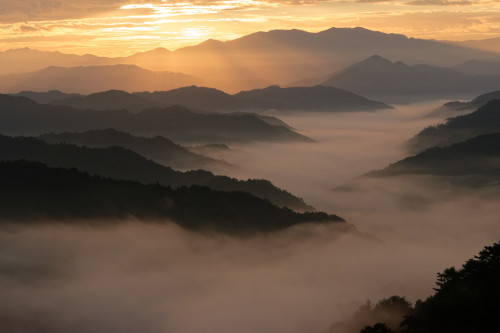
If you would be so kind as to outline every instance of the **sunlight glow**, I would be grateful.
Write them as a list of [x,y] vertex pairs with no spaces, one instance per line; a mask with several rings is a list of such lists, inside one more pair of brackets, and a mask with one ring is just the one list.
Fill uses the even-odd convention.
[[[0,51],[14,48],[31,47],[46,50],[58,50],[71,53],[88,53],[110,56],[121,56],[156,48],[158,39],[162,39],[164,46],[171,50],[199,43],[207,39],[225,40],[263,30],[282,29],[299,29],[312,32],[316,32],[333,27],[354,27],[359,26],[388,33],[399,33],[418,38],[430,38],[444,40],[459,40],[491,38],[500,36],[500,1],[465,1],[401,0],[395,1],[319,0],[204,0],[175,2],[159,0],[121,2],[113,0],[95,0],[88,3],[75,0],[69,0],[63,5],[52,8],[38,8],[36,12],[25,3],[12,0],[4,0],[0,6]],[[127,41],[141,39],[144,43],[132,45]],[[148,45],[144,32],[152,39]],[[78,40],[78,46],[72,41]]]

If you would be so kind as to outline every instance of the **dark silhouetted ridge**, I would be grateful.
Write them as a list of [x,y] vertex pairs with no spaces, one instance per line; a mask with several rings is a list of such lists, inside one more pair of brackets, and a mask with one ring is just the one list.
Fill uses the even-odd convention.
[[21,159],[44,163],[51,167],[76,168],[87,173],[123,180],[139,181],[144,184],[158,183],[165,186],[175,187],[196,185],[205,186],[218,190],[231,191],[242,191],[251,193],[258,197],[267,199],[278,205],[305,211],[314,209],[305,204],[303,200],[287,192],[276,187],[268,180],[251,179],[243,181],[224,176],[215,176],[210,172],[201,170],[180,172],[153,162],[132,151],[120,147],[98,148],[91,148],[65,144],[50,144],[34,138],[0,136],[0,160],[16,161]]
[[342,218],[324,213],[298,213],[286,208],[280,208],[267,201],[243,192],[229,192],[215,191],[205,187],[193,186],[174,189],[157,185],[145,185],[137,182],[92,176],[74,169],[50,168],[40,163],[24,161],[0,162],[0,220],[10,222],[21,221],[32,223],[43,221],[74,223],[94,223],[102,225],[121,219],[133,217],[146,221],[151,220],[158,223],[173,221],[185,229],[213,232],[220,232],[236,235],[249,235],[257,233],[278,231],[302,223],[322,223],[343,222]]
[[500,100],[492,100],[472,113],[465,115],[449,118],[445,123],[434,126],[427,127],[407,142],[407,146],[410,152],[415,153],[436,146],[445,146],[471,138],[482,134],[486,134],[500,132]]
[[380,102],[373,101],[366,98],[344,90],[328,86],[296,87],[282,88],[278,86],[270,86],[270,87],[248,91],[243,91],[235,95],[243,99],[260,100],[274,106],[274,108],[281,110],[295,110],[336,111],[346,111],[388,109],[392,107]]
[[397,162],[382,170],[372,172],[370,175],[376,176],[380,176],[404,174],[420,174],[450,176],[473,175],[489,175],[497,177],[500,181],[500,131],[498,133],[483,135],[445,147],[436,147],[430,148],[414,156],[409,157]]
[[157,162],[171,167],[175,169],[205,169],[231,167],[232,166],[224,162],[194,153],[164,137],[156,136],[151,138],[139,137],[123,132],[112,129],[107,129],[103,130],[95,130],[79,133],[68,132],[64,133],[52,133],[43,135],[38,138],[49,143],[64,143],[97,148],[103,148],[115,146],[126,148]]
[[285,142],[289,141],[310,142],[313,140],[283,126],[275,126],[255,115],[249,114],[213,114],[193,112],[183,106],[173,106],[165,108],[153,108],[134,113],[125,110],[105,111],[81,110],[66,106],[40,105],[26,98],[0,95],[0,133],[15,135],[39,135],[52,132],[81,132],[91,130],[112,128],[133,134],[146,136],[159,135],[167,137],[177,142],[216,143],[263,141],[272,141]]

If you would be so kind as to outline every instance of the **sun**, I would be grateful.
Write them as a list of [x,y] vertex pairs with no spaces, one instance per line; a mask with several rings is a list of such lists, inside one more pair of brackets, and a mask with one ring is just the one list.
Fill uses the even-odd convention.
[[203,27],[196,27],[192,28],[186,28],[182,30],[181,35],[183,38],[188,39],[201,39],[207,36],[207,28]]

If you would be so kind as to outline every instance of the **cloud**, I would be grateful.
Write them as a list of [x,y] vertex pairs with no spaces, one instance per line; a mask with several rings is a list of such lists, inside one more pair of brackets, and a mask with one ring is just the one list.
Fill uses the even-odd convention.
[[[411,37],[453,40],[487,38],[496,37],[500,32],[498,20],[500,13],[499,1],[441,0],[236,0],[199,0],[178,2],[155,0],[0,0],[0,50],[22,47],[28,47],[82,54],[90,53],[108,56],[121,56],[152,49],[161,46],[171,49],[197,44],[209,38],[223,40],[232,39],[261,30],[284,29],[299,29],[315,32],[334,27],[362,27],[383,32],[404,34]],[[187,38],[181,33],[187,29],[205,29],[197,40],[192,34]],[[132,39],[141,39],[140,43],[130,43]],[[140,33],[148,30],[148,34]],[[153,24],[157,29],[152,30]]]
[[[86,1],[72,0],[5,0],[0,3],[0,20],[5,21],[45,20],[66,19],[87,17],[93,15],[119,9],[120,6],[132,3],[132,1],[125,0],[90,0]],[[152,0],[147,2],[152,3],[161,3],[161,0]],[[134,0],[133,3],[143,3],[147,1],[142,0]]]
[[439,6],[449,6],[476,5],[484,3],[484,1],[476,1],[458,0],[454,1],[440,0],[416,0],[408,2],[408,4],[413,5],[426,6],[424,5]]
[[3,0],[0,4],[0,21],[7,22],[20,22],[34,20],[54,20],[73,19],[98,16],[107,13],[113,13],[113,16],[140,15],[163,15],[167,16],[182,15],[190,15],[214,13],[222,11],[239,11],[261,9],[285,6],[311,6],[323,4],[331,4],[341,6],[354,6],[351,10],[354,14],[366,11],[371,6],[396,6],[400,9],[415,6],[453,6],[490,5],[499,1],[483,0],[478,1],[462,0],[330,0],[198,0],[177,2],[173,1],[153,0],[91,0],[87,1],[73,0]]

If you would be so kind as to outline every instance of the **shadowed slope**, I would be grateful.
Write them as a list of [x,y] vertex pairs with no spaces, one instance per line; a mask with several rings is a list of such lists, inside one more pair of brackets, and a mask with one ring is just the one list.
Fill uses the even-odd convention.
[[392,62],[382,57],[375,55],[363,61],[350,66],[334,75],[322,83],[322,85],[329,85],[355,92],[369,97],[392,101],[403,101],[407,99],[441,98],[449,96],[459,96],[463,94],[476,94],[481,92],[500,88],[500,76],[469,75],[463,74],[453,69],[426,65],[418,65],[410,66],[402,62]]
[[50,144],[34,138],[0,136],[0,160],[7,160],[11,161],[24,159],[44,163],[51,167],[75,168],[89,173],[117,179],[138,181],[145,184],[159,183],[165,186],[175,187],[197,185],[206,186],[214,189],[228,191],[243,191],[251,193],[259,197],[267,199],[280,206],[286,206],[300,210],[312,210],[313,208],[305,204],[303,200],[294,196],[287,192],[276,187],[268,181],[253,179],[242,181],[224,176],[215,176],[209,172],[201,170],[184,172],[176,171],[170,168],[155,163],[129,150],[119,147],[101,148],[90,148],[64,144]]
[[26,98],[0,95],[0,131],[5,134],[18,135],[38,135],[50,132],[72,131],[79,132],[95,129],[103,129],[112,128],[130,133],[147,136],[156,135],[162,135],[178,142],[208,142],[212,143],[262,141],[292,141],[311,142],[312,140],[283,126],[274,126],[254,115],[248,114],[215,114],[197,113],[180,106],[148,109],[136,114],[124,110],[108,111],[79,110],[64,106],[40,105]]
[[164,137],[158,136],[151,138],[139,137],[112,129],[94,130],[81,133],[55,133],[45,134],[39,137],[42,140],[49,143],[64,143],[97,148],[103,148],[115,146],[122,147],[133,151],[143,156],[154,160],[159,163],[169,166],[175,169],[199,169],[222,168],[228,168],[235,167],[225,162],[193,153],[181,146]]
[[152,91],[169,89],[194,84],[200,84],[202,80],[189,75],[175,72],[164,72],[152,71],[133,65],[112,65],[106,66],[72,67],[68,68],[60,67],[49,67],[38,71],[21,74],[15,74],[0,76],[0,92],[7,93],[17,92],[23,90],[37,91],[58,90],[76,93],[91,93],[113,89],[131,91],[148,90]]
[[450,176],[469,175],[491,175],[500,178],[500,133],[496,133],[479,136],[459,143],[444,147],[438,147],[430,148],[416,155],[404,159],[392,164],[387,168],[369,173],[372,176],[389,176],[403,174],[413,174],[436,175]]
[[449,118],[445,123],[434,126],[427,127],[407,142],[407,146],[410,152],[415,153],[436,146],[445,146],[471,138],[482,134],[486,134],[500,132],[500,100],[494,100],[489,102],[472,113],[465,115]]
[[137,182],[116,180],[89,175],[73,169],[49,168],[40,163],[24,161],[0,162],[0,221],[12,222],[21,220],[32,223],[49,220],[53,222],[60,220],[69,223],[80,223],[82,219],[99,224],[111,223],[102,220],[107,218],[118,219],[126,219],[132,217],[159,222],[170,220],[189,230],[214,231],[237,235],[245,235],[282,230],[297,224],[311,222],[322,223],[343,222],[342,218],[324,213],[298,213],[286,208],[280,208],[267,201],[243,192],[223,192],[197,186],[172,189],[157,185],[145,185]]

